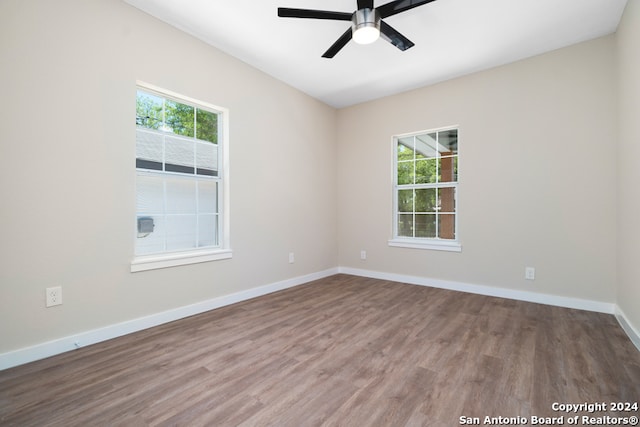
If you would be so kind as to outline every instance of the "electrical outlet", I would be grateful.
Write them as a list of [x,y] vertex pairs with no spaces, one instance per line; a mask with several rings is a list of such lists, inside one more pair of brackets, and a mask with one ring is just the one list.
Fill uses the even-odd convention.
[[62,304],[62,286],[57,286],[59,287],[54,287],[46,288],[46,307],[54,306]]
[[294,263],[295,261],[295,256],[293,252],[292,252],[290,253],[289,254],[289,263]]
[[365,250],[361,250],[360,253],[360,259],[362,260],[366,260],[367,256],[367,254]]
[[526,267],[525,270],[525,279],[528,280],[535,280],[535,268],[533,267]]

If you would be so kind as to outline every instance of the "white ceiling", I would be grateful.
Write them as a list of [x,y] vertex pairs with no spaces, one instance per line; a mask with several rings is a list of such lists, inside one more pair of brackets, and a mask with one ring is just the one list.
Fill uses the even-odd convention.
[[[340,108],[504,64],[615,32],[627,0],[439,0],[390,17],[384,20],[416,44],[404,53],[382,39],[370,45],[358,45],[351,41],[332,60],[320,57],[349,26],[349,22],[308,19],[278,18],[277,7],[283,7],[353,12],[356,8],[356,0],[124,0],[132,5],[182,30],[334,107]],[[376,0],[374,5],[379,6],[392,0]]]

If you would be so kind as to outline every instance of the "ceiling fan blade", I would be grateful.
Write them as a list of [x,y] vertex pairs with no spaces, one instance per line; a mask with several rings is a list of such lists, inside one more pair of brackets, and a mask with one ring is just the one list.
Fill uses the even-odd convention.
[[348,28],[343,34],[321,57],[328,58],[332,58],[351,40],[352,36],[352,29]]
[[319,10],[301,9],[278,7],[278,17],[302,18],[321,19],[333,20],[350,21],[352,16],[352,13]]
[[380,13],[381,18],[385,18],[411,9],[432,2],[436,0],[396,0],[378,7],[375,9]]
[[357,0],[357,4],[358,10],[365,9],[363,8],[373,9],[373,0]]
[[381,37],[395,46],[400,50],[404,51],[414,46],[414,43],[407,38],[392,27],[381,20],[380,27]]

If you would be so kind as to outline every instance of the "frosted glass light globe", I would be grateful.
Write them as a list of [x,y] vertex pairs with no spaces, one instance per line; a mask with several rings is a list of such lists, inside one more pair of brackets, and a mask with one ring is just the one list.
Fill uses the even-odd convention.
[[379,38],[380,34],[380,30],[374,26],[364,26],[356,30],[353,35],[353,39],[356,43],[361,44],[369,44],[375,42]]

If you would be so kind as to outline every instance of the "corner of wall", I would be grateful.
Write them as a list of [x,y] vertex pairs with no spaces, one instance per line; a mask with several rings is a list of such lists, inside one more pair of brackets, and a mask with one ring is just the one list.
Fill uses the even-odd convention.
[[616,301],[619,308],[618,320],[639,349],[640,311],[640,266],[637,261],[640,256],[640,241],[636,238],[640,233],[640,224],[637,219],[640,215],[640,200],[636,197],[632,197],[640,183],[640,147],[637,143],[640,138],[640,124],[637,119],[637,113],[640,109],[640,57],[640,0],[629,0],[621,18],[616,35],[617,97],[618,101],[617,158],[617,202],[616,206],[617,224],[617,266]]

